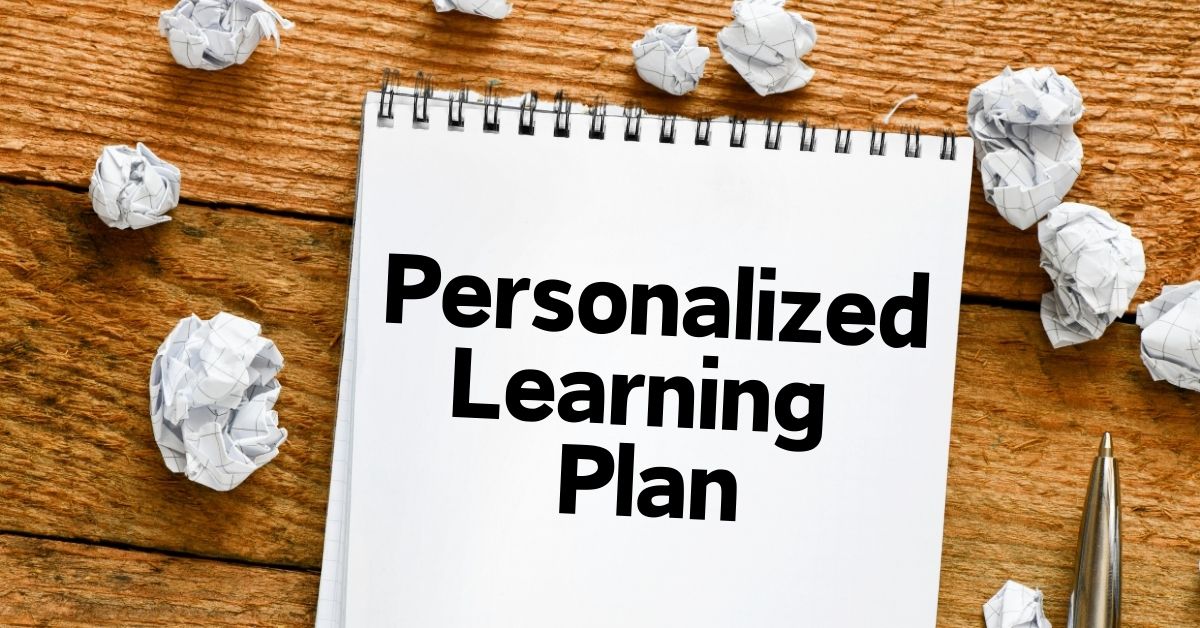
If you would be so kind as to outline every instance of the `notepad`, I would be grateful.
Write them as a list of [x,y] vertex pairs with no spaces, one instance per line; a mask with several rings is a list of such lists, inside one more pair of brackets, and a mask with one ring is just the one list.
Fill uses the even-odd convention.
[[728,118],[697,120],[647,114],[637,107],[575,102],[566,95],[511,97],[395,85],[390,79],[365,97],[354,240],[318,626],[521,627],[932,626],[936,617],[958,315],[971,167],[971,143],[951,135],[813,128],[804,123]]

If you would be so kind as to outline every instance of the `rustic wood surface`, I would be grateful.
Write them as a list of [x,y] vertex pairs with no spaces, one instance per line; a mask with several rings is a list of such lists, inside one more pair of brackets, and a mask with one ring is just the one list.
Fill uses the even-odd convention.
[[[1192,131],[1200,114],[1200,8],[1192,3],[1025,3],[907,2],[881,9],[867,1],[792,3],[818,25],[817,80],[800,92],[760,100],[715,53],[699,92],[681,100],[655,94],[633,74],[626,46],[648,25],[668,18],[696,24],[709,45],[728,18],[727,0],[606,2],[518,1],[515,13],[502,23],[433,11],[425,0],[279,0],[274,6],[298,24],[277,52],[266,45],[245,65],[212,74],[176,67],[155,29],[156,13],[170,3],[0,0],[0,543],[0,625],[311,624],[316,598],[346,277],[361,96],[383,65],[432,71],[446,87],[498,78],[509,91],[564,89],[584,100],[602,92],[613,102],[638,98],[652,111],[767,116],[865,128],[909,92],[920,94],[892,122],[962,130],[967,91],[1006,65],[1052,64],[1075,80],[1085,95],[1085,169],[1070,198],[1107,208],[1143,238],[1150,267],[1139,298],[1154,296],[1162,283],[1195,278],[1200,231],[1193,208],[1200,196]],[[1036,236],[1007,226],[983,201],[976,182],[969,229],[946,516],[939,626],[981,626],[979,606],[1009,576],[1045,590],[1051,621],[1063,626],[1086,476],[1099,432],[1114,430],[1124,478],[1125,626],[1193,626],[1200,611],[1200,590],[1192,541],[1200,507],[1200,396],[1151,381],[1137,357],[1137,327],[1119,322],[1099,341],[1054,352],[1048,345],[1033,307],[1047,283],[1037,264]],[[146,406],[148,367],[156,347],[179,317],[222,310],[256,319],[288,358],[278,410],[291,435],[279,458],[231,494],[216,494],[167,472],[153,444]],[[109,230],[92,215],[85,186],[100,145],[142,140],[183,169],[185,201],[167,224],[134,233]]]
[[[1200,262],[1186,254],[1200,246],[1200,232],[1189,228],[1200,193],[1179,183],[1200,174],[1192,133],[1200,117],[1200,71],[1197,67],[1200,3],[1075,0],[1037,3],[912,1],[884,5],[870,0],[821,0],[795,4],[818,25],[819,44],[807,58],[818,77],[804,90],[763,99],[755,95],[717,54],[714,35],[729,19],[729,0],[582,2],[520,0],[511,18],[498,22],[455,13],[435,14],[428,0],[281,0],[274,5],[297,23],[277,53],[265,44],[248,64],[212,74],[176,66],[156,28],[157,12],[170,2],[71,0],[52,2],[0,0],[0,66],[0,174],[84,188],[100,145],[142,140],[184,171],[184,195],[199,202],[347,219],[352,213],[360,102],[365,86],[376,84],[384,64],[408,73],[425,68],[448,88],[497,78],[509,92],[564,89],[584,100],[602,92],[613,103],[637,98],[651,111],[703,114],[740,113],[864,128],[876,122],[906,93],[921,95],[895,115],[893,123],[963,131],[968,90],[1005,67],[1050,64],[1074,79],[1084,94],[1087,110],[1077,129],[1085,144],[1084,172],[1070,198],[1104,207],[1129,224],[1144,241],[1151,266],[1141,297],[1154,294],[1163,282],[1180,282],[1196,275]],[[968,293],[1003,299],[1033,299],[1045,289],[1034,233],[1017,234],[976,194],[964,288]],[[640,81],[632,70],[628,44],[651,24],[668,18],[695,24],[715,53],[699,90],[685,99],[662,95]]]
[[125,626],[267,626],[312,624],[314,617],[317,574],[243,565],[205,559],[167,556],[161,553],[121,549],[11,535],[0,536],[0,565],[4,565],[4,578],[0,580],[0,622],[5,625],[70,626],[89,627],[105,624]]

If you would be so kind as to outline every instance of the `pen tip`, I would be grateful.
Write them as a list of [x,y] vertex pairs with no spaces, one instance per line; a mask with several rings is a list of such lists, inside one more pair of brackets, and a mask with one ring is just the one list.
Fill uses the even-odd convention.
[[1112,440],[1109,432],[1105,432],[1103,435],[1100,443],[1098,455],[1102,457],[1110,457],[1113,455]]

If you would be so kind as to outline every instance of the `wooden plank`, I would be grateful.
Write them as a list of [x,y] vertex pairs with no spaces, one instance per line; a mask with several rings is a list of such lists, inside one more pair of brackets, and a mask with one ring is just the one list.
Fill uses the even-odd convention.
[[[84,195],[41,187],[0,185],[0,529],[156,548],[200,555],[317,568],[320,558],[349,228],[343,225],[183,205],[170,223],[139,232],[110,231],[94,218]],[[1125,626],[1187,625],[1200,609],[1195,587],[1194,522],[1200,499],[1200,395],[1152,382],[1137,357],[1137,327],[1118,323],[1099,341],[1056,351],[1049,348],[1036,313],[975,305],[962,308],[942,573],[941,626],[979,625],[979,606],[1009,576],[1044,589],[1053,622],[1061,626],[1070,589],[1076,530],[1091,458],[1101,431],[1113,430],[1122,466],[1125,512]],[[258,320],[288,360],[278,410],[291,435],[280,456],[231,494],[215,493],[167,472],[153,444],[147,412],[147,370],[155,349],[176,319],[193,311],[208,316],[222,308]]]
[[311,573],[232,564],[204,559],[173,557],[152,553],[0,534],[0,624],[7,626],[124,626],[309,626],[313,625],[318,575]]
[[1049,617],[1055,626],[1065,626],[1066,606],[1072,587],[1078,524],[1091,465],[1102,431],[1113,432],[1121,479],[1124,553],[1122,626],[1191,626],[1200,609],[1196,586],[1195,517],[1200,507],[1200,395],[1150,380],[1138,356],[1138,328],[1118,322],[1101,340],[1055,351],[1049,347],[1036,314],[995,308],[970,306],[962,308],[944,540],[939,626],[979,626],[980,607],[1008,577],[1044,590]]
[[[512,17],[499,22],[458,14],[436,14],[428,1],[279,0],[275,6],[298,23],[277,53],[266,46],[246,65],[211,74],[175,66],[155,27],[158,5],[134,2],[0,0],[0,39],[13,44],[0,47],[0,118],[0,175],[84,187],[101,144],[142,140],[184,170],[184,197],[199,201],[341,217],[352,214],[360,99],[386,64],[410,73],[424,67],[450,88],[497,78],[512,92],[536,89],[548,94],[561,87],[582,100],[603,92],[612,103],[638,98],[651,110],[694,115],[741,114],[861,127],[876,123],[897,99],[911,92],[922,98],[902,108],[892,122],[962,131],[968,90],[1006,66],[1051,64],[1075,80],[1085,95],[1087,111],[1078,128],[1085,145],[1085,166],[1070,199],[1100,205],[1131,225],[1146,244],[1150,270],[1139,298],[1155,295],[1161,283],[1187,281],[1199,273],[1200,230],[1191,228],[1200,170],[1191,131],[1200,119],[1200,72],[1193,63],[1200,6],[1189,2],[1008,2],[951,3],[915,0],[881,6],[868,0],[816,0],[796,6],[818,25],[819,43],[807,60],[819,71],[813,83],[801,91],[763,99],[755,95],[715,51],[715,34],[729,19],[729,0],[695,0],[684,6],[665,0],[595,3],[519,0]],[[1033,234],[1015,231],[984,203],[975,185],[964,287],[967,294],[1033,302],[1046,287]],[[641,83],[632,70],[628,45],[643,29],[663,19],[693,23],[715,53],[699,91],[685,98],[672,98]]]
[[[329,468],[350,229],[341,225],[182,205],[168,224],[135,232],[111,230],[95,219],[85,195],[50,189],[0,184],[0,475],[0,529],[116,542],[287,565],[319,566]],[[217,493],[167,471],[154,444],[148,410],[148,370],[158,345],[179,319],[194,312],[207,318],[223,310],[261,322],[264,335],[278,343],[287,362],[279,378],[284,388],[277,409],[290,437],[278,459],[232,493]]]

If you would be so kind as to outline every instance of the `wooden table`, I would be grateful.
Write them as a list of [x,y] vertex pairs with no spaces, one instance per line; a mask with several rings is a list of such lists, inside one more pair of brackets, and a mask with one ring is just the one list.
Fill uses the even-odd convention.
[[[504,22],[434,12],[428,0],[278,0],[274,6],[297,23],[277,53],[267,44],[246,65],[211,74],[176,66],[156,30],[156,16],[169,2],[0,0],[0,624],[312,624],[317,596],[352,215],[361,98],[387,64],[408,73],[425,68],[446,88],[500,78],[506,91],[566,89],[575,98],[638,99],[651,111],[698,115],[742,114],[866,128],[906,94],[919,94],[891,122],[962,132],[968,90],[1005,67],[1049,64],[1077,81],[1087,109],[1077,129],[1085,146],[1084,170],[1069,198],[1106,208],[1143,239],[1149,268],[1137,302],[1200,275],[1200,168],[1194,136],[1200,111],[1200,8],[1196,4],[1075,0],[1051,4],[909,0],[885,9],[865,0],[794,2],[818,27],[814,83],[792,94],[759,99],[715,53],[699,91],[679,100],[656,92],[635,78],[628,46],[641,30],[666,19],[695,24],[709,46],[729,15],[727,0],[522,1]],[[1008,577],[1042,588],[1053,624],[1064,626],[1080,508],[1098,435],[1112,429],[1123,469],[1126,626],[1195,626],[1200,607],[1195,538],[1200,535],[1200,395],[1152,381],[1138,359],[1138,330],[1129,316],[1096,342],[1052,351],[1036,311],[1048,283],[1039,267],[1036,234],[1009,227],[983,200],[977,181],[972,199],[961,320],[939,617],[941,626],[981,626],[980,606]],[[180,317],[223,310],[259,321],[287,358],[278,410],[291,435],[279,458],[230,494],[214,492],[167,472],[153,443],[147,405],[147,372],[157,346]],[[167,224],[133,232],[108,229],[92,214],[87,179],[102,145],[140,141],[183,169],[183,201]]]

